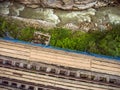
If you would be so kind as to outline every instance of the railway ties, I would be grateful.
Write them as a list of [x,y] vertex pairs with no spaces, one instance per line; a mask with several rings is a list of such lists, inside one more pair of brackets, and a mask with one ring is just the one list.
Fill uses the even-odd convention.
[[7,78],[5,77],[0,77],[0,84],[1,86],[5,86],[9,88],[12,87],[12,88],[16,88],[18,90],[22,90],[20,89],[25,90],[67,90],[67,89],[56,87],[48,86],[50,85],[46,86],[41,84],[38,84],[27,82],[14,79]]
[[[46,75],[54,76],[64,78],[66,78],[61,76],[72,77],[69,79],[73,79],[76,80],[80,77],[84,79],[90,79],[88,80],[92,79],[90,80],[97,80],[94,78],[99,78],[93,75],[94,72],[95,74],[100,76],[101,75],[102,77],[102,74],[96,72],[84,71],[86,70],[73,69],[64,67],[54,66],[56,65],[41,64],[42,63],[38,64],[38,63],[36,64],[32,62],[33,63],[28,62],[30,63],[24,61],[20,61],[19,59],[14,60],[16,61],[11,60],[13,61],[9,60],[0,60],[0,66],[2,67],[21,70],[25,71],[24,70],[29,72],[33,72]],[[107,82],[107,79],[103,77],[104,78],[100,77],[101,79],[98,80],[104,83],[105,82]],[[115,80],[110,81],[112,80],[108,80],[109,82],[114,84],[115,82],[115,85],[117,81],[114,79]],[[117,79],[119,79],[119,75],[118,77],[116,76],[114,76],[114,78],[117,77]],[[92,75],[92,76],[89,75],[93,74]],[[108,76],[109,78],[109,75]]]
[[84,70],[88,70],[92,72],[92,71],[97,72],[110,74],[120,76],[120,62],[118,61],[113,60],[115,59],[110,60],[106,58],[101,58],[88,55],[77,53],[69,52],[61,50],[57,50],[49,48],[31,45],[30,44],[26,44],[18,42],[19,43],[15,42],[2,40],[0,40],[0,55],[10,56],[11,57],[23,59],[27,60],[29,62],[39,62],[43,63],[52,64],[59,66],[69,67],[76,68]]
[[[63,90],[65,89],[72,90],[99,90],[100,87],[100,90],[106,90],[110,89],[115,90],[119,90],[118,87],[115,87],[103,85],[96,84],[85,82],[80,82],[69,80],[58,78],[60,79],[56,78],[43,75],[40,75],[32,73],[21,71],[8,69],[4,68],[0,68],[0,72],[5,72],[0,74],[2,76],[2,80],[4,80],[3,76],[4,77],[9,79],[7,80],[11,79],[9,80],[12,81],[14,83],[15,83],[14,79],[19,81],[24,81],[29,82],[28,85],[31,86],[30,84],[31,82],[37,84],[39,86],[38,84],[41,84],[45,86],[45,87],[49,87],[47,86],[58,88],[56,87],[62,88],[64,88],[59,90]],[[16,72],[22,74],[22,76],[13,75],[13,72]],[[33,84],[32,84],[32,86],[37,86]],[[23,82],[22,82],[22,84],[26,84]],[[54,90],[58,90],[60,89],[56,89]]]
[[29,45],[21,43],[13,42],[2,40],[0,40],[0,88],[1,86],[5,87],[14,88],[13,90],[41,90],[119,90],[120,86],[120,65],[119,61],[111,60],[104,58],[99,58],[87,55],[69,52],[68,52],[61,50],[57,50],[49,48],[31,45],[29,43]]
[[[51,77],[55,77],[65,79],[77,81],[81,82],[85,82],[101,85],[103,85],[115,87],[119,87],[120,83],[120,82],[116,80],[120,80],[120,77],[118,76],[105,75],[107,76],[105,77],[103,77],[103,74],[95,72],[93,72],[91,73],[90,71],[78,70],[74,68],[72,69],[69,67],[58,66],[46,64],[45,63],[31,62],[27,62],[26,60],[22,60],[15,58],[8,57],[4,56],[0,56],[1,58],[0,63],[0,67],[7,68],[15,70],[28,72],[33,73],[39,74],[42,75],[46,75]],[[13,72],[13,76],[14,75],[22,76],[23,75],[15,72]],[[107,78],[111,76],[113,78]]]

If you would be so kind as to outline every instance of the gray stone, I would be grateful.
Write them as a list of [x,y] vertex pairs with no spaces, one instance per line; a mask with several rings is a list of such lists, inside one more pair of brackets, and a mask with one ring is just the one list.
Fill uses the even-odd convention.
[[42,20],[53,23],[58,24],[60,21],[59,17],[55,14],[53,9],[48,9],[38,8],[34,9],[30,8],[25,8],[27,9],[23,9],[25,10],[21,12],[21,16],[27,18],[38,19]]
[[109,19],[111,23],[118,24],[120,24],[120,15],[118,15],[110,13],[111,14],[108,14]]
[[0,8],[0,14],[8,15],[9,13],[9,8]]
[[54,23],[41,20],[32,19],[28,19],[14,16],[10,17],[14,20],[17,20],[23,22],[21,23],[26,25],[24,26],[32,26],[36,28],[41,28],[50,29],[56,27],[56,23],[55,25]]
[[77,30],[80,28],[76,25],[72,23],[69,23],[64,26],[63,27],[68,29]]
[[58,8],[66,10],[81,10],[93,7],[100,7],[105,6],[111,3],[114,4],[112,3],[116,0],[106,0],[108,1],[104,0],[14,0],[16,1],[24,4],[35,5],[39,5],[43,7],[56,8]]

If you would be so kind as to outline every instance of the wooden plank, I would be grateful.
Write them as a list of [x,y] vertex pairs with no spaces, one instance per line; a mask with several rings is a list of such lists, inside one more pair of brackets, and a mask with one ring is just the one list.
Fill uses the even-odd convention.
[[20,47],[11,45],[8,45],[0,44],[0,48],[3,48],[16,50],[29,52],[31,50],[29,49],[24,47]]
[[56,56],[58,59],[59,57],[62,58],[60,57],[67,59],[65,58],[74,59],[72,60],[76,61],[79,60],[77,61],[82,60],[83,60],[87,62],[88,60],[88,63],[90,59],[81,57],[75,57],[65,54],[59,54],[54,52],[50,52],[44,51],[37,49],[32,49],[31,52],[38,54],[43,54],[52,56]]
[[110,64],[108,63],[115,64],[119,64],[120,66],[120,61],[119,61],[112,59],[100,58],[96,58],[95,56],[95,58],[91,60],[95,61],[104,62]]
[[103,62],[99,61],[92,61],[92,66],[96,65],[106,67],[116,68],[120,70],[120,64],[118,63],[112,64],[114,63],[109,63],[102,61]]
[[97,65],[93,64],[95,65],[92,65],[92,68],[100,68],[98,69],[109,71],[107,72],[111,71],[120,73],[120,69],[116,68],[103,66]]
[[77,63],[69,62],[65,62],[64,60],[64,62],[60,60],[58,61],[57,59],[57,61],[53,59],[49,59],[45,57],[42,57],[42,55],[40,60],[39,56],[37,59],[37,57],[33,57],[31,58],[30,56],[30,60],[32,61],[43,62],[44,63],[55,64],[59,66],[73,67],[74,68],[85,69],[89,70],[90,68],[87,64]]
[[[42,56],[54,59],[56,59],[56,61],[59,60],[71,62],[82,63],[90,64],[90,59],[85,59],[85,60],[82,58],[75,58],[75,59],[71,57],[66,55],[62,56],[58,54],[59,55],[57,55],[53,53],[52,54],[50,53],[44,53],[44,51],[38,52],[40,53],[31,51],[31,57],[34,56],[42,57],[40,56]],[[67,57],[66,58],[66,56],[67,56]]]
[[[63,86],[67,88],[67,89],[71,89],[76,90],[76,88],[80,89],[78,88],[83,88],[90,89],[90,88],[94,90],[100,90],[98,89],[104,90],[108,89],[108,86],[103,85],[95,84],[84,82],[80,82],[76,81],[66,80],[58,78],[52,77],[41,75],[36,74],[32,73],[26,72],[15,70],[8,69],[4,68],[0,68],[0,71],[5,71],[5,72],[5,73],[0,73],[1,76],[12,78],[14,79],[21,80],[29,82],[37,83],[38,84],[42,84],[49,85],[62,87]],[[24,75],[21,77],[16,76],[6,73],[6,72],[10,72],[8,73],[16,72],[22,74]],[[115,89],[116,90],[118,89],[114,87],[110,87],[109,85],[109,89],[113,89],[113,90]]]
[[14,54],[6,52],[1,52],[0,50],[0,55],[8,56],[11,57],[16,58],[29,60],[29,56],[21,55],[23,56],[16,54]]
[[22,47],[25,48],[25,46],[30,46],[28,45],[22,44],[13,42],[5,41],[1,41],[0,39],[0,45],[3,44],[4,45],[8,45],[9,47],[9,45],[18,47]]
[[120,72],[110,71],[98,68],[96,68],[92,67],[91,70],[92,71],[98,72],[101,73],[110,74],[118,76],[120,76]]
[[30,55],[29,52],[27,52],[16,50],[8,49],[4,48],[0,48],[0,52],[5,52],[15,54],[17,54],[22,56],[23,55],[28,55],[26,56]]

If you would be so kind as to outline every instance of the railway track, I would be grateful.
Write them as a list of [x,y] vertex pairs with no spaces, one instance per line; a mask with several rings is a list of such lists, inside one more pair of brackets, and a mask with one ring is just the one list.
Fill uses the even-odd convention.
[[49,86],[50,85],[37,84],[30,82],[28,82],[20,80],[13,79],[4,77],[0,77],[0,82],[1,80],[0,86],[9,90],[69,90],[67,89],[57,87]]
[[[59,78],[51,77],[43,75],[39,75],[34,73],[32,73],[21,71],[15,70],[4,68],[0,68],[0,72],[1,72],[0,76],[3,77],[0,79],[4,80],[3,76],[4,77],[8,78],[13,79],[15,80],[10,80],[11,81],[17,80],[20,81],[24,81],[32,83],[41,84],[48,86],[63,88],[63,90],[65,89],[72,90],[81,90],[79,89],[86,90],[91,90],[89,89],[94,90],[100,90],[98,89],[105,90],[111,89],[114,90],[119,90],[119,87],[115,87],[102,85],[95,84],[84,82],[73,81]],[[16,73],[18,74],[13,74]],[[21,82],[23,83],[25,82]]]
[[[89,83],[87,84],[92,83],[90,84],[99,86],[100,85],[99,89],[100,88],[102,87],[100,86],[104,86],[105,87],[101,89],[104,90],[104,89],[106,90],[109,88],[107,87],[111,88],[111,86],[113,90],[120,90],[117,88],[120,88],[119,86],[120,84],[113,83],[109,83],[104,81],[99,81],[91,80],[91,78],[87,79],[89,78],[81,77],[76,77],[73,75],[74,76],[69,76],[64,74],[60,75],[62,74],[58,74],[51,72],[53,73],[49,72],[46,72],[46,70],[38,70],[34,68],[35,69],[30,68],[26,68],[20,67],[17,63],[16,65],[12,65],[12,61],[11,63],[10,60],[11,60],[15,61],[14,60],[14,58],[5,58],[5,56],[3,56],[2,58],[4,57],[4,60],[1,60],[0,61],[0,69],[1,73],[5,74],[2,76],[9,78],[11,78],[11,76],[13,76],[12,78],[17,76],[18,78],[19,76],[19,78],[25,74],[25,72],[29,73],[33,73],[37,75],[35,76],[36,77],[39,75],[41,75],[49,77],[58,78],[56,79],[71,80],[67,82],[69,83],[70,82],[76,81],[78,82]],[[83,90],[85,89],[86,90],[89,88],[85,88],[86,86],[83,88],[81,88],[85,85],[81,84],[79,84],[83,86],[81,87],[77,87],[79,88],[78,90],[82,89]],[[96,86],[95,87],[90,90],[95,90],[97,89]],[[4,62],[5,59],[6,60],[8,61],[9,59],[9,64],[8,62]],[[71,90],[75,90],[77,88],[71,88],[73,89],[69,89]],[[24,73],[15,72],[17,71],[21,71]],[[92,87],[94,86],[89,86],[89,85],[86,87]],[[33,78],[34,78],[33,76],[28,76]],[[19,79],[17,78],[13,78],[17,80]],[[15,60],[16,61],[21,61],[19,60]],[[24,83],[25,78],[23,81]],[[13,71],[12,72],[12,73],[9,72]],[[44,82],[42,81],[41,81],[42,83]],[[71,86],[70,84],[69,88]],[[65,88],[68,89],[68,87]],[[119,78],[120,78],[120,77],[116,77]],[[49,80],[52,81],[54,80]],[[59,89],[54,89],[57,90]],[[65,89],[60,89],[63,90]],[[48,80],[47,78],[46,80]],[[50,81],[49,83],[51,83]],[[54,83],[53,85],[55,85]],[[105,88],[106,86],[107,88]],[[36,80],[35,81],[36,83]]]
[[51,49],[52,48],[41,47],[25,44],[18,43],[6,41],[4,40],[0,40],[0,85],[10,87],[16,88],[16,90],[21,88],[23,83],[25,84],[24,87],[25,90],[110,90],[119,90],[120,86],[120,62],[113,59],[114,60],[109,60],[105,58],[99,58],[87,55],[64,51]]
[[[50,66],[52,67],[53,65],[49,65],[49,66],[46,64],[44,64],[44,68],[46,65],[46,68],[44,70],[39,68],[39,69],[35,67],[29,67],[31,68],[26,67],[25,69],[25,67],[21,67],[20,64],[20,62],[15,63],[17,64],[12,65],[12,61],[11,61],[7,59],[7,62],[6,60],[4,61],[5,60],[0,60],[0,67],[8,68],[10,69],[22,71],[33,73],[44,75],[55,77],[60,78],[71,80],[78,81],[93,83],[101,84],[104,85],[113,86],[117,87],[115,86],[120,85],[120,84],[119,82],[115,83],[117,82],[110,82],[110,80],[109,81],[100,79],[97,79],[96,81],[95,77],[99,78],[101,78],[96,75],[97,76],[93,76],[93,74],[94,72],[87,71],[84,75],[83,73],[78,76],[80,77],[76,76],[76,72],[74,71],[79,71],[74,68],[74,70],[70,68],[66,68],[66,69],[62,67],[56,66],[56,67],[54,66],[54,70],[59,67],[59,73],[55,72],[57,71],[51,71],[53,70],[49,68],[49,71],[47,71],[47,68]],[[117,77],[118,80],[120,80],[120,77],[118,76],[113,76],[115,77],[113,78]],[[96,73],[100,76],[101,75],[102,77],[102,74],[97,72],[94,73]],[[108,77],[112,75],[106,74],[106,77]],[[60,70],[62,70],[64,71],[60,73]],[[80,69],[79,72],[81,72]],[[12,59],[11,57],[10,59]],[[20,61],[19,59],[18,61]],[[69,71],[69,75],[68,73]],[[109,79],[111,78],[107,78]],[[4,57],[5,59],[5,56]],[[67,72],[64,72],[65,71]]]
[[54,64],[60,66],[62,66],[76,68],[87,70],[95,71],[98,72],[111,74],[116,75],[120,75],[120,63],[119,61],[115,61],[113,58],[113,60],[109,60],[105,58],[97,58],[92,56],[81,54],[74,53],[70,52],[66,52],[61,50],[56,50],[48,48],[41,47],[29,45],[18,43],[11,42],[2,40],[0,40],[0,55],[3,55],[12,57],[16,58],[25,59],[29,61],[44,62],[42,63]]

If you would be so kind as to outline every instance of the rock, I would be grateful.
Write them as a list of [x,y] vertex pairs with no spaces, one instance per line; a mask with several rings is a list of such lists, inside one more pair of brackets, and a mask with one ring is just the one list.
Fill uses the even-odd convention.
[[0,14],[8,15],[9,13],[9,8],[0,8]]
[[23,10],[24,10],[24,5],[22,5],[18,3],[13,3],[15,4],[5,1],[7,2],[4,2],[0,3],[0,14],[3,14],[8,15],[9,14],[10,15],[19,16],[19,12]]
[[14,0],[14,1],[22,3],[29,6],[29,8],[31,4],[31,7],[35,8],[34,4],[35,5],[40,5],[42,7],[54,8],[58,8],[66,10],[82,10],[87,9],[93,7],[100,7],[105,6],[111,3],[113,3],[114,0]]
[[83,22],[79,24],[79,29],[82,31],[89,32],[87,31],[93,30],[97,30],[97,24],[92,22],[88,23],[89,22]]
[[32,9],[38,8],[41,6],[39,5],[27,5],[27,7],[34,8]]
[[43,12],[44,14],[46,22],[47,21],[52,22],[56,24],[58,24],[60,21],[58,16],[54,14],[54,10],[52,9],[47,9]]
[[106,6],[109,4],[102,1],[100,1],[96,3],[95,6],[97,8],[101,7]]
[[91,22],[91,16],[94,16],[96,12],[96,10],[94,9],[87,9],[89,10],[82,11],[78,11],[66,12],[62,12],[58,14],[57,14],[60,19],[62,24],[73,23],[80,24],[78,23],[85,22]]
[[19,2],[23,4],[32,4],[30,5],[35,4],[40,4],[41,2],[41,0],[14,0],[14,2]]
[[[74,30],[79,30],[79,29],[87,32],[90,30],[99,30],[97,29],[103,30],[109,28],[109,23],[113,23],[117,24],[120,23],[120,14],[119,9],[112,7],[105,7],[97,9],[97,12],[95,8],[89,8],[92,7],[99,7],[105,6],[109,3],[112,3],[109,1],[114,1],[112,0],[15,0],[16,2],[4,2],[0,3],[0,14],[8,15],[13,16],[20,16],[19,18],[15,17],[15,19],[26,23],[26,25],[31,26],[43,28],[52,28],[57,26],[58,27],[62,27]],[[58,9],[50,9],[52,8],[60,8]],[[39,8],[41,7],[46,7],[44,8]],[[18,1],[21,3],[15,3],[18,2]],[[22,3],[24,4],[19,4]],[[63,9],[65,10],[60,10]],[[76,10],[78,11],[73,11]],[[47,7],[49,8],[46,8]],[[87,9],[88,8],[90,9]],[[86,10],[83,10],[84,9]]]
[[39,19],[49,22],[51,22],[57,24],[60,22],[59,17],[55,14],[53,9],[49,9],[37,8],[38,9],[25,8],[24,11],[21,12],[21,16],[25,18]]
[[76,25],[72,23],[69,23],[64,26],[63,27],[68,29],[75,30],[79,30],[79,27]]
[[10,15],[17,16],[21,15],[20,14],[20,11],[23,11],[25,7],[25,6],[17,3],[15,4],[13,4],[10,8],[9,6],[10,10]]
[[109,13],[111,14],[108,14],[109,19],[111,23],[116,24],[120,24],[120,16],[115,14]]
[[[95,0],[86,0],[86,3],[84,0],[83,3],[79,1],[78,3],[80,4],[74,4],[74,7],[79,8],[77,9],[83,10],[89,8],[90,8],[96,5],[97,1]],[[88,1],[89,1],[89,2],[88,3]]]
[[93,22],[94,22],[98,23],[98,25],[103,27],[104,26],[109,23],[113,23],[116,24],[120,23],[120,14],[119,10],[120,8],[118,7],[105,7],[100,9],[96,12],[96,13],[95,17],[92,18]]
[[9,8],[8,8],[10,4],[10,2],[4,2],[0,3],[0,14],[5,14],[5,15],[9,14]]
[[10,2],[6,2],[8,1],[0,3],[0,8],[8,8],[10,4]]
[[46,21],[33,19],[28,19],[14,16],[13,16],[9,18],[13,18],[11,19],[16,20],[20,22],[21,21],[20,25],[21,23],[23,27],[24,26],[27,27],[25,26],[30,26],[31,28],[31,26],[35,28],[41,28],[50,29],[55,27],[57,26],[53,23],[48,22]]

